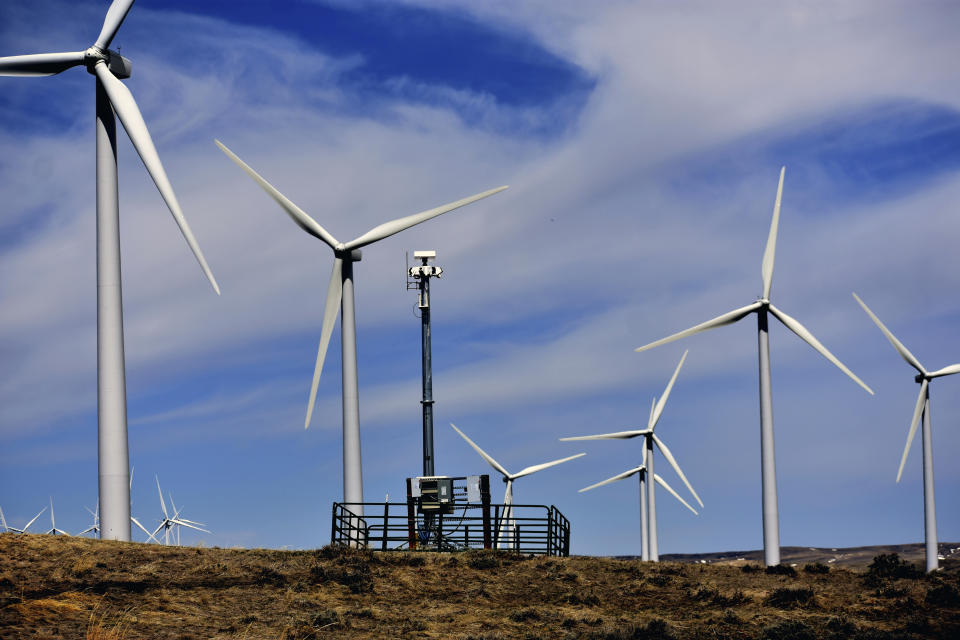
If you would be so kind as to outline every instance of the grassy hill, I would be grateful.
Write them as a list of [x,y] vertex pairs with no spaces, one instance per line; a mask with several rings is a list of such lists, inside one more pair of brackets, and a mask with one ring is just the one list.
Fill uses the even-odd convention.
[[455,638],[470,640],[506,638],[547,638],[613,640],[632,638],[727,638],[789,640],[824,638],[892,639],[897,638],[960,638],[960,561],[948,558],[944,571],[924,577],[914,566],[889,556],[860,569],[819,564],[779,567],[777,574],[743,561],[721,564],[667,562],[656,564],[607,557],[531,558],[488,552],[455,554],[375,553],[327,547],[313,551],[292,551],[182,548],[34,535],[1,534],[0,539],[0,638],[168,638],[172,639]]

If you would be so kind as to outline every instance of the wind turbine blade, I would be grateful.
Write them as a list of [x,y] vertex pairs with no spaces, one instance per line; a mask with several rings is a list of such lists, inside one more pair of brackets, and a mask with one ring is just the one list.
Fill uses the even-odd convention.
[[52,526],[52,530],[56,531],[55,522],[55,518],[54,509],[52,501],[52,497],[50,497],[51,522]]
[[779,220],[783,185],[785,172],[785,165],[781,169],[771,225],[766,246],[763,257],[762,266],[763,299],[768,300],[770,295],[774,265]]
[[27,524],[21,531],[25,533],[29,528],[42,514],[46,509],[46,507],[44,507],[34,518],[30,520]]
[[665,404],[687,355],[689,350],[685,350],[681,359],[663,394],[657,402],[651,419],[650,430],[652,431],[655,427],[660,417],[665,406]]
[[615,476],[581,489],[577,492],[583,492],[627,478],[645,469],[644,464],[633,469],[624,472]]
[[901,460],[897,476],[897,482],[900,481],[907,457],[919,424],[924,409],[929,382],[925,377],[922,381],[920,391],[915,408],[904,451]]
[[114,0],[106,14],[102,29],[95,45],[98,49],[105,50],[109,47],[115,35],[133,4],[135,0]]
[[769,304],[769,308],[771,312],[776,317],[787,327],[821,354],[873,396],[873,390],[843,364],[828,350],[802,325],[795,319],[778,309],[773,304]]
[[629,439],[649,433],[649,429],[642,430],[635,430],[601,434],[584,436],[559,438],[560,441],[575,441],[588,440],[611,439]]
[[311,420],[324,361],[336,320],[341,308],[342,288],[342,258],[335,258],[329,284],[322,325],[321,335],[311,387],[305,421],[305,430],[309,427]]
[[468,444],[496,470],[501,473],[509,479],[511,478],[511,474],[501,465],[488,454],[484,451],[452,423],[451,426]]
[[152,539],[159,544],[159,541],[155,538],[153,536],[135,517],[131,516],[131,521],[139,527],[144,533],[148,535],[148,540]]
[[679,501],[696,515],[698,515],[697,511],[692,507],[657,474],[655,472],[654,477],[655,481],[659,484],[665,489]]
[[77,534],[77,536],[82,536],[89,532],[93,531],[97,528],[94,526],[90,526],[92,527],[89,527],[83,531]]
[[350,250],[362,247],[397,233],[418,224],[438,216],[500,192],[508,188],[507,186],[501,186],[469,197],[412,215],[401,218],[379,225],[357,238],[345,244],[345,249]]
[[516,479],[536,472],[568,461],[586,455],[586,453],[580,453],[575,455],[545,463],[531,466],[523,469],[519,472],[513,475],[511,479]]
[[0,526],[2,526],[4,531],[7,531],[8,529],[7,523],[6,523],[4,515],[2,511],[2,508],[0,508]]
[[174,520],[170,521],[177,525],[181,526],[185,526],[202,532],[211,533],[210,531],[181,520],[174,519]]
[[763,304],[759,301],[747,306],[737,309],[675,334],[635,349],[637,353],[664,344],[704,331],[714,328],[731,324],[736,322],[760,307]]
[[214,140],[218,147],[259,184],[261,188],[277,202],[297,225],[311,235],[320,239],[335,250],[339,243],[329,232],[274,187],[218,140]]
[[648,426],[647,431],[652,432],[654,422],[653,418],[657,401],[656,396],[652,400],[650,413],[648,419]]
[[101,82],[115,111],[135,148],[179,227],[186,241],[209,281],[219,296],[220,290],[214,277],[184,216],[139,109],[129,89],[108,70],[106,63],[98,62],[93,69]]
[[879,319],[872,311],[859,297],[856,293],[851,293],[855,299],[875,323],[881,330],[895,349],[905,361],[916,369],[920,374],[927,374],[921,363],[917,359],[892,333]]
[[166,520],[158,526],[157,529],[154,530],[152,534],[148,534],[159,544],[160,544],[159,540],[154,537],[158,533],[167,526],[167,522]]
[[158,477],[155,474],[155,478],[158,490],[158,494],[160,498],[163,513],[166,519],[169,519],[167,509],[163,498],[161,489],[159,483]]
[[652,434],[654,441],[668,462],[673,468],[691,493],[700,505],[703,508],[704,504],[697,494],[688,480],[683,473],[671,452],[662,440],[654,434]]
[[37,77],[54,75],[72,67],[82,65],[85,58],[85,51],[71,52],[25,55],[4,57],[0,58],[0,76],[33,76]]
[[928,377],[932,378],[955,374],[960,372],[960,364],[955,364],[949,366],[927,374]]

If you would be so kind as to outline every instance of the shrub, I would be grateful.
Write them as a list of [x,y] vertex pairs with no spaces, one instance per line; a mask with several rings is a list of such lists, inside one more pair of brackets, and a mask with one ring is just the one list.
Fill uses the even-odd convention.
[[947,584],[941,584],[932,588],[927,592],[925,600],[929,604],[942,607],[960,607],[960,593],[954,586]]
[[470,550],[464,554],[467,565],[472,568],[478,570],[483,570],[499,568],[501,563],[499,555],[496,551],[486,550]]
[[807,605],[812,603],[814,595],[813,590],[808,588],[777,588],[768,595],[765,601],[767,605],[782,608],[792,608]]
[[833,632],[837,635],[844,638],[850,637],[856,632],[857,628],[855,624],[847,617],[842,615],[837,617],[831,617],[826,624],[827,629]]
[[540,616],[535,609],[529,608],[514,611],[509,616],[512,621],[520,623],[530,620],[539,620]]
[[769,575],[783,575],[793,577],[797,575],[796,569],[789,565],[779,564],[766,567],[765,573]]
[[804,572],[812,574],[826,574],[830,572],[830,567],[826,564],[819,562],[807,564],[803,567]]
[[763,567],[759,565],[755,564],[746,564],[740,567],[743,573],[754,573],[762,571]]
[[763,632],[762,638],[765,640],[817,640],[817,637],[813,629],[808,625],[800,621],[784,621],[766,628]]
[[866,575],[868,581],[874,582],[884,579],[918,578],[923,573],[913,565],[901,559],[897,553],[891,554],[882,554],[875,557],[869,566]]

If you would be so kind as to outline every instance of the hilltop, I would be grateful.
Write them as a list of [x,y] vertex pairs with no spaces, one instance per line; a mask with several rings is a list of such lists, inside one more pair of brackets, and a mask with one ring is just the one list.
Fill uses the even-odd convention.
[[943,572],[924,577],[914,566],[886,555],[871,568],[832,567],[819,562],[769,573],[755,563],[641,563],[635,560],[589,557],[531,558],[478,550],[461,554],[377,553],[326,547],[311,551],[296,551],[187,548],[34,535],[1,534],[0,539],[0,635],[5,638],[159,638],[168,639],[458,638],[462,640],[490,640],[502,638],[553,638],[597,640],[636,638],[727,638],[787,640],[822,638],[858,638],[862,640],[960,637],[960,560],[947,559]]

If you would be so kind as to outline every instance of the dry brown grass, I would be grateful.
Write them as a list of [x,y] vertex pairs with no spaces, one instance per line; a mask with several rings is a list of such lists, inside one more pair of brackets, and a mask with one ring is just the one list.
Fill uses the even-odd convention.
[[458,554],[376,553],[326,548],[310,551],[238,550],[183,548],[42,536],[0,534],[0,636],[14,638],[82,638],[104,640],[144,638],[246,640],[310,640],[324,638],[451,638],[462,640],[529,638],[608,640],[655,638],[735,638],[758,640],[960,638],[960,563],[949,561],[945,570],[931,577],[898,570],[881,574],[843,568],[800,567],[782,574],[767,572],[757,565],[643,564],[638,561],[588,557],[528,558],[481,551]]

